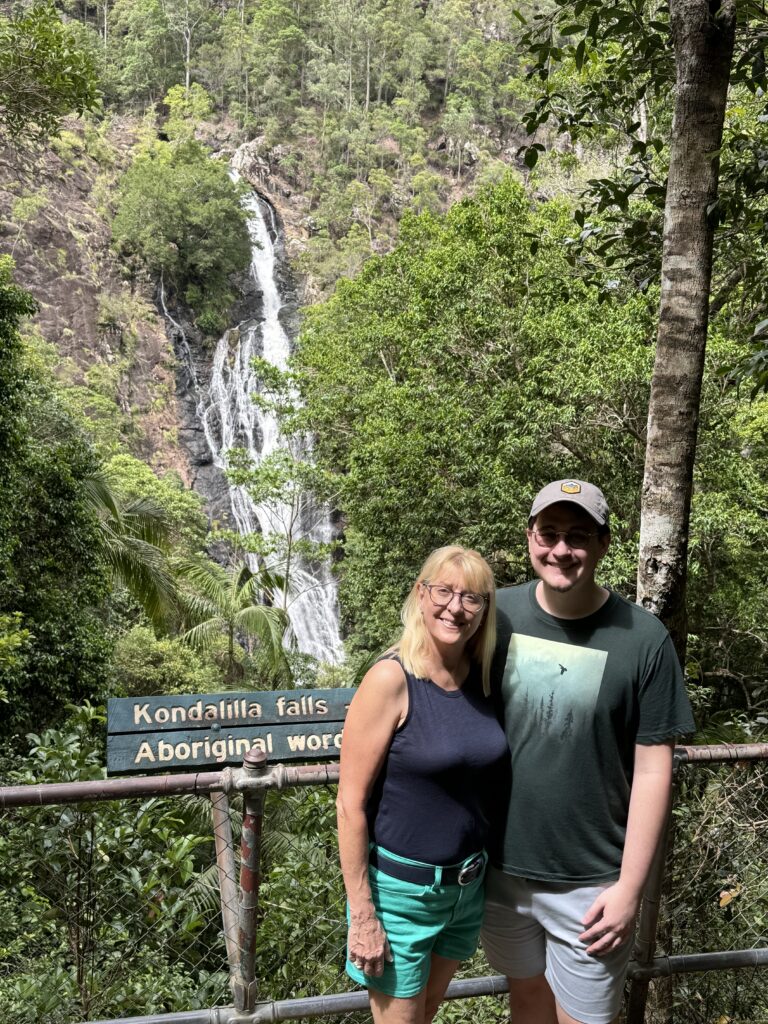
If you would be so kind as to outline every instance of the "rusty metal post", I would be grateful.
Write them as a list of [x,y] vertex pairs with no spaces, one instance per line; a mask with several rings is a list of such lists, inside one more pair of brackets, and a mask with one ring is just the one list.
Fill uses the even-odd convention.
[[[675,756],[673,763],[673,783],[665,830],[657,849],[645,887],[634,944],[633,961],[641,969],[648,968],[653,964],[667,855],[671,842],[674,821],[672,810],[680,760]],[[648,994],[649,979],[646,974],[631,979],[626,1014],[626,1024],[643,1024]]]
[[[242,1014],[251,1014],[256,1006],[257,988],[255,957],[257,916],[260,879],[261,842],[264,799],[264,788],[244,789],[243,795],[244,807],[241,841],[240,886],[238,912],[238,961],[231,978],[235,1008]],[[265,774],[267,758],[264,752],[251,749],[244,756],[243,771],[246,778],[256,778]]]
[[210,795],[222,917],[222,922],[230,974],[231,979],[239,962],[238,939],[238,902],[237,879],[229,801],[227,795],[222,792],[214,792]]

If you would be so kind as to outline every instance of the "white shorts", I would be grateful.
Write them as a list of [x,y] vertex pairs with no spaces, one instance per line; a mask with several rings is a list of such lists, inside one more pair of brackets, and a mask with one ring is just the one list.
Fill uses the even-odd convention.
[[512,979],[526,979],[544,974],[558,1004],[576,1020],[588,1024],[610,1024],[619,1012],[626,973],[633,946],[631,938],[619,948],[604,956],[589,956],[578,936],[584,929],[582,918],[597,896],[608,884],[581,886],[543,882],[512,876],[490,866],[487,873],[485,915],[481,933],[481,942],[491,967]]

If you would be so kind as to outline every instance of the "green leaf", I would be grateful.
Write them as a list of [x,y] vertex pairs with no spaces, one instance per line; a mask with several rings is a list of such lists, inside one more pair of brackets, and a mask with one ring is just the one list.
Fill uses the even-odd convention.
[[574,59],[576,68],[580,72],[583,65],[585,53],[585,40],[582,39],[576,48]]

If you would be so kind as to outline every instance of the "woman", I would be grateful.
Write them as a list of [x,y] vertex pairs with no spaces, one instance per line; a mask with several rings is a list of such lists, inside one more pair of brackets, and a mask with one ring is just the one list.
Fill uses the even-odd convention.
[[508,746],[488,694],[490,665],[495,643],[495,598],[492,571],[478,552],[451,545],[431,553],[403,606],[401,640],[367,672],[348,710],[343,737],[337,806],[340,858],[348,902],[348,975],[368,988],[375,1024],[429,1024],[460,961],[474,954],[481,922],[490,794],[503,794],[508,770]]

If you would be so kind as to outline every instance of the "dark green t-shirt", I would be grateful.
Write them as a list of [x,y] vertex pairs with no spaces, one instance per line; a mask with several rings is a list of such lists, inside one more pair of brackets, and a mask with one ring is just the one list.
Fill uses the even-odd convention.
[[691,732],[694,725],[677,656],[665,627],[651,614],[613,592],[599,611],[579,620],[558,619],[542,610],[535,597],[536,582],[497,591],[498,635],[492,682],[503,701],[506,732],[511,753],[512,787],[500,866],[508,873],[539,880],[593,884],[617,879],[621,864],[636,744],[654,745]]

